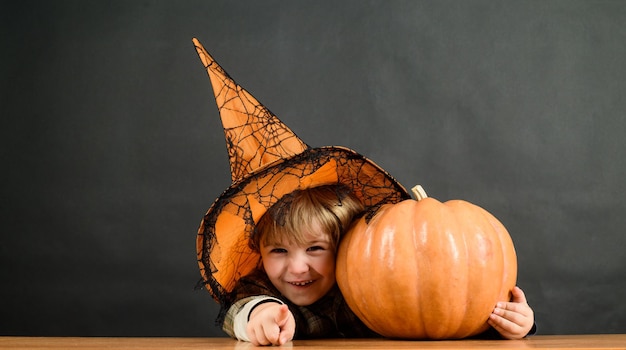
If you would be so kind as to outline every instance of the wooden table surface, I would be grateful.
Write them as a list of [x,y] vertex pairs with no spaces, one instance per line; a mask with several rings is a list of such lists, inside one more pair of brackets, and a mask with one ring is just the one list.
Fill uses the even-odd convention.
[[[442,341],[405,341],[381,339],[348,339],[300,340],[285,344],[280,348],[333,349],[522,349],[526,348],[539,349],[626,349],[626,334],[610,334],[604,335],[596,334],[594,335],[539,335],[520,340],[464,340]],[[227,338],[152,338],[58,337],[20,337],[2,336],[0,340],[0,349],[58,350],[63,349],[80,349],[89,350],[112,349],[128,349],[175,350],[180,349],[191,350],[256,349],[250,343],[240,342]],[[261,347],[266,349],[270,347]]]

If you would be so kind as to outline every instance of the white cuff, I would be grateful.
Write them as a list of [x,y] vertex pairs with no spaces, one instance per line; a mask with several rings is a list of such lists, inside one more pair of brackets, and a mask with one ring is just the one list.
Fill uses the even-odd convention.
[[234,318],[233,325],[233,329],[235,337],[239,340],[249,342],[250,340],[247,334],[246,329],[250,314],[254,308],[260,304],[267,302],[276,302],[281,304],[285,304],[282,301],[276,298],[267,296],[260,296],[246,303],[239,311]]

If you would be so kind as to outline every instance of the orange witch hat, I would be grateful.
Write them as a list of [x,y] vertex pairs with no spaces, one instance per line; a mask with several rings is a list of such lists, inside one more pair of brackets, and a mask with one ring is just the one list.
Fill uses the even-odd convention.
[[211,294],[222,306],[229,305],[232,300],[230,295],[238,279],[249,273],[260,264],[260,254],[249,247],[249,240],[259,219],[276,202],[285,195],[297,190],[328,184],[344,184],[351,188],[369,210],[373,210],[386,203],[395,203],[410,197],[404,187],[385,171],[370,160],[348,148],[335,146],[311,148],[301,140],[284,124],[249,93],[236,83],[208,53],[195,37],[193,43],[210,79],[223,126],[230,163],[232,183],[216,200],[206,213],[198,230],[197,243],[197,257],[203,282]]

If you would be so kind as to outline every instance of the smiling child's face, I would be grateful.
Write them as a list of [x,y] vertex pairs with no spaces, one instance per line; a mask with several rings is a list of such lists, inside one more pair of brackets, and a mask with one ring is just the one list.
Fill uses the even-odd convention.
[[306,241],[303,245],[285,240],[273,243],[261,244],[260,251],[264,268],[272,284],[287,298],[296,305],[305,306],[312,304],[328,293],[335,284],[335,251],[328,234],[321,229],[320,225],[315,224],[311,226],[310,232],[305,232]]

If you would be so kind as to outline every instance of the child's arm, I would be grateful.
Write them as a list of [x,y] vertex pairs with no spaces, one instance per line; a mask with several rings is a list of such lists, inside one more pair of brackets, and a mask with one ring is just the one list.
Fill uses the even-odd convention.
[[524,293],[517,285],[512,291],[512,300],[509,302],[498,302],[496,307],[488,320],[489,325],[498,331],[505,339],[520,339],[526,336],[532,328],[534,324],[534,312],[528,304]]

